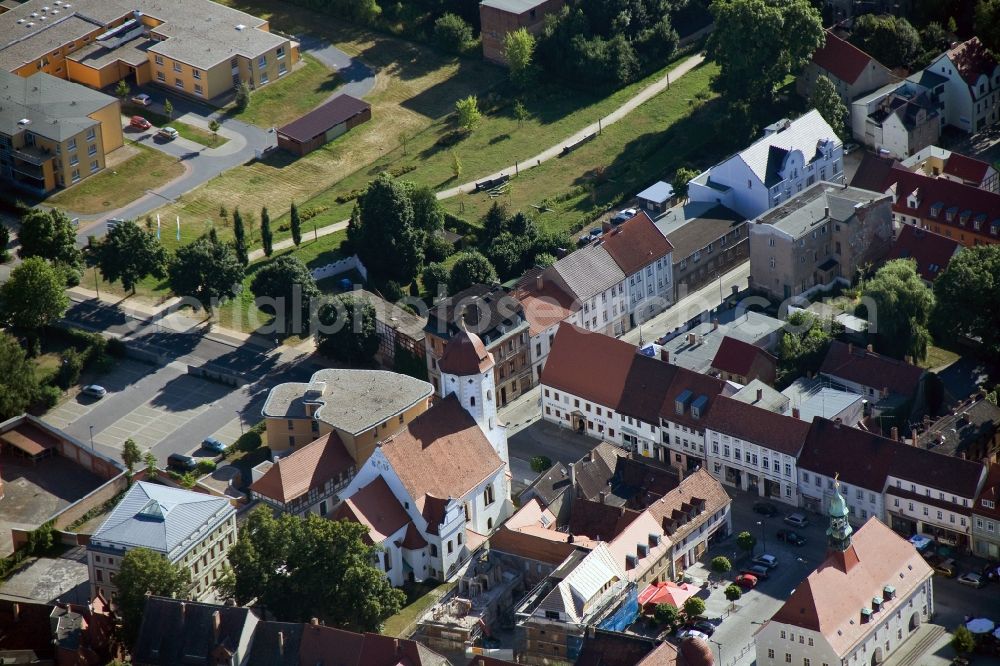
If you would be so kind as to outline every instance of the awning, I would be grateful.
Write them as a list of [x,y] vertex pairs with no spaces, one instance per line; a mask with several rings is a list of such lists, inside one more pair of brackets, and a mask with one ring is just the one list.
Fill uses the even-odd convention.
[[995,627],[995,623],[987,618],[977,618],[969,621],[966,625],[967,629],[974,634],[984,634],[992,632]]
[[649,584],[638,596],[638,602],[640,606],[667,604],[681,608],[687,599],[697,594],[699,590],[697,586],[686,583],[679,584],[668,581],[659,583]]

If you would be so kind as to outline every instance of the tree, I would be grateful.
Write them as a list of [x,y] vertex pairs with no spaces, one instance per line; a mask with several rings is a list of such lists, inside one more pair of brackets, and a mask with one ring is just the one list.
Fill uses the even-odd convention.
[[534,53],[536,45],[534,36],[523,27],[506,33],[504,40],[504,52],[509,68],[511,82],[518,88],[523,89],[531,85],[535,77]]
[[415,224],[415,213],[408,186],[394,179],[388,173],[383,173],[371,182],[363,194],[358,198],[347,229],[348,240],[370,273],[382,280],[394,280],[401,284],[407,284],[415,277],[423,261],[423,231]]
[[251,100],[251,91],[247,82],[243,81],[237,87],[234,99],[234,105],[237,112],[244,112],[248,107]]
[[131,91],[129,84],[123,79],[116,84],[115,91],[116,96],[120,98],[123,103],[129,95]]
[[681,167],[676,170],[672,185],[675,197],[682,201],[686,200],[688,196],[689,182],[698,175],[697,171],[693,169],[685,167]]
[[475,284],[482,284],[491,285],[497,281],[496,271],[487,258],[477,251],[470,251],[462,253],[451,269],[448,286],[451,294],[455,294]]
[[0,263],[6,262],[10,257],[8,246],[10,243],[10,229],[4,224],[0,222]]
[[38,395],[39,387],[35,372],[35,364],[29,359],[23,346],[12,336],[4,332],[0,332],[0,391],[0,419],[5,420],[21,414],[32,404]]
[[318,350],[322,353],[346,363],[354,365],[367,365],[371,363],[379,347],[379,340],[376,328],[376,313],[372,303],[344,293],[321,306],[318,312],[318,318],[322,327],[318,334]]
[[543,252],[535,256],[534,263],[536,268],[546,268],[557,262],[557,257],[551,253]]
[[525,120],[530,119],[530,114],[524,103],[519,99],[514,101],[513,110],[513,114],[518,123],[518,127],[520,128]]
[[273,235],[270,226],[270,219],[266,206],[262,208],[261,215],[261,223],[260,227],[261,231],[261,240],[264,253],[266,257],[270,257],[273,251]]
[[454,179],[458,179],[461,175],[463,170],[463,166],[461,161],[458,155],[455,151],[451,151],[451,164],[452,174]]
[[118,591],[117,604],[127,645],[133,645],[140,629],[147,594],[176,598],[186,593],[191,583],[189,569],[179,564],[173,564],[163,555],[146,548],[139,547],[127,551],[121,559],[121,564],[115,580],[115,585]]
[[653,616],[655,621],[661,626],[670,627],[676,624],[679,620],[679,610],[671,604],[661,603],[654,606]]
[[855,19],[854,27],[849,41],[868,53],[878,61],[890,68],[902,67],[910,69],[922,51],[920,35],[907,19],[890,15],[863,14]]
[[168,268],[170,287],[177,296],[194,298],[200,308],[212,309],[215,305],[215,301],[232,297],[239,293],[245,273],[243,265],[237,257],[231,245],[202,237],[189,244],[178,249]]
[[256,597],[279,621],[302,622],[314,617],[323,617],[328,625],[354,631],[377,631],[384,619],[400,609],[405,599],[403,592],[393,588],[385,574],[373,564],[381,550],[365,542],[369,528],[356,522],[327,520],[314,514],[301,518],[286,514],[276,518],[269,509],[262,507],[251,512],[228,557],[233,571],[235,601],[241,605]]
[[487,247],[492,239],[495,238],[506,229],[510,215],[506,204],[498,201],[494,200],[487,212],[482,219],[482,232],[480,236],[480,247]]
[[292,242],[294,243],[297,248],[302,241],[302,221],[299,217],[299,210],[294,201],[288,212],[288,222],[292,232]]
[[1000,0],[980,0],[975,8],[974,23],[975,33],[986,48],[995,54],[1000,54]]
[[776,89],[788,75],[798,72],[824,42],[824,34],[820,14],[808,0],[713,0],[710,6],[716,26],[709,39],[708,48],[710,56],[720,65],[720,72],[712,84],[729,100],[744,103],[751,109],[762,103],[770,102]]
[[55,322],[62,317],[69,305],[69,300],[65,292],[65,278],[61,271],[49,264],[43,258],[33,257],[25,260],[13,269],[6,283],[0,286],[0,314],[4,325],[9,326],[15,334],[27,336],[29,343],[29,350],[35,350],[37,346],[37,337],[42,329]]
[[213,144],[217,143],[218,139],[218,132],[221,126],[218,120],[213,118],[209,123],[209,129],[213,134]]
[[246,233],[242,216],[238,208],[235,208],[232,214],[234,239],[234,247],[238,260],[242,266],[247,266],[249,262]]
[[695,618],[701,616],[705,611],[705,602],[699,597],[693,596],[684,601],[683,608],[685,615],[689,618]]
[[980,339],[985,352],[995,361],[1000,361],[1000,305],[1000,245],[979,245],[962,249],[934,281],[935,309],[933,315],[933,326],[936,336],[941,339],[957,339],[964,336]]
[[849,111],[838,93],[835,86],[827,76],[821,74],[816,79],[810,99],[810,104],[818,111],[839,137],[843,138],[845,134],[845,121]]
[[533,472],[539,474],[549,469],[552,465],[551,459],[546,456],[540,455],[535,455],[530,460],[530,466]]
[[279,324],[283,323],[282,330],[289,334],[300,334],[308,331],[311,299],[319,297],[320,292],[311,273],[302,261],[292,254],[285,254],[269,262],[254,275],[250,287],[255,297],[273,299],[275,312]]
[[172,102],[168,99],[164,100],[163,108],[164,114],[168,120],[171,120],[174,109]]
[[951,640],[951,645],[957,654],[971,654],[975,649],[976,645],[974,636],[970,630],[964,625],[959,625],[956,629]]
[[455,249],[452,243],[439,232],[427,234],[424,247],[425,260],[428,262],[442,262],[454,253]]
[[742,590],[739,586],[734,584],[729,584],[724,590],[724,594],[727,600],[731,602],[738,601],[742,596]]
[[418,185],[408,182],[402,182],[413,209],[413,223],[416,228],[428,234],[432,234],[444,228],[444,211],[433,189],[425,185]]
[[433,263],[426,266],[422,272],[421,279],[425,292],[432,300],[440,296],[446,295],[450,276],[450,270],[442,263]]
[[842,326],[829,320],[821,320],[811,313],[802,311],[793,313],[788,319],[791,330],[784,333],[779,343],[778,353],[779,363],[779,384],[786,384],[799,377],[818,371],[826,355],[833,338],[842,331]]
[[877,326],[877,342],[881,351],[896,358],[911,356],[917,359],[925,359],[930,338],[928,327],[934,306],[934,294],[917,273],[915,260],[910,259],[898,259],[886,263],[864,286],[864,296],[873,300],[876,311],[868,316],[869,321],[875,319]]
[[751,554],[756,544],[756,538],[748,531],[743,531],[738,534],[736,540],[737,546],[748,554]]
[[133,475],[136,465],[142,461],[143,456],[137,444],[132,438],[127,438],[124,443],[122,450],[122,459],[128,471],[130,477]]
[[478,101],[475,95],[471,95],[467,97],[459,100],[455,104],[457,115],[458,125],[463,128],[466,132],[472,132],[476,125],[481,121],[482,115],[478,107]]
[[146,474],[147,480],[154,480],[158,475],[158,462],[154,453],[150,450],[145,453],[143,457],[144,469]]
[[434,41],[440,49],[450,53],[462,53],[467,45],[473,40],[473,32],[471,26],[459,16],[450,12],[446,12],[436,19],[433,30]]
[[47,211],[33,208],[22,217],[20,230],[18,236],[20,247],[18,254],[21,258],[40,257],[56,263],[62,264],[74,270],[79,270],[83,264],[82,253],[76,245],[76,232],[69,217],[59,210],[51,209]]
[[729,559],[724,556],[717,556],[711,560],[711,570],[715,573],[722,575],[726,574],[732,569],[732,565]]
[[162,279],[166,276],[167,252],[155,235],[143,229],[133,221],[128,220],[117,225],[96,248],[96,263],[105,279],[110,282],[121,281],[123,288],[135,293],[136,284],[144,278],[150,276]]

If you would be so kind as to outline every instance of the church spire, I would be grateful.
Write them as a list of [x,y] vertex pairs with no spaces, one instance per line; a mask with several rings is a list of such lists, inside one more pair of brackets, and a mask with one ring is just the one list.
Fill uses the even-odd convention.
[[846,551],[851,546],[851,536],[853,529],[850,524],[848,518],[850,512],[843,496],[840,491],[839,474],[836,474],[834,484],[834,492],[829,505],[830,525],[827,530],[828,544],[831,551],[838,552]]

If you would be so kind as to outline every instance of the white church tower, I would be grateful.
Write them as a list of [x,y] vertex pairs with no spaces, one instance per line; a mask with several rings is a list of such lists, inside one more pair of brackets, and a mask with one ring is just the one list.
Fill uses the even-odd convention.
[[498,423],[494,379],[494,359],[478,336],[466,330],[464,326],[447,344],[442,357],[438,364],[441,372],[441,386],[440,393],[442,398],[454,393],[464,409],[472,415],[502,460],[509,466],[506,427]]

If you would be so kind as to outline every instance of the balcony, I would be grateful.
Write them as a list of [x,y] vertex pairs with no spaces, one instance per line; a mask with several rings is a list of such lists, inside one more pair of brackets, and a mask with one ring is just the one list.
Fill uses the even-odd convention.
[[40,167],[53,158],[53,153],[47,150],[42,149],[35,146],[26,146],[19,148],[15,148],[12,152],[15,158]]
[[21,174],[30,178],[44,182],[44,168],[41,166],[26,164],[20,164],[16,163],[11,166],[12,171]]

